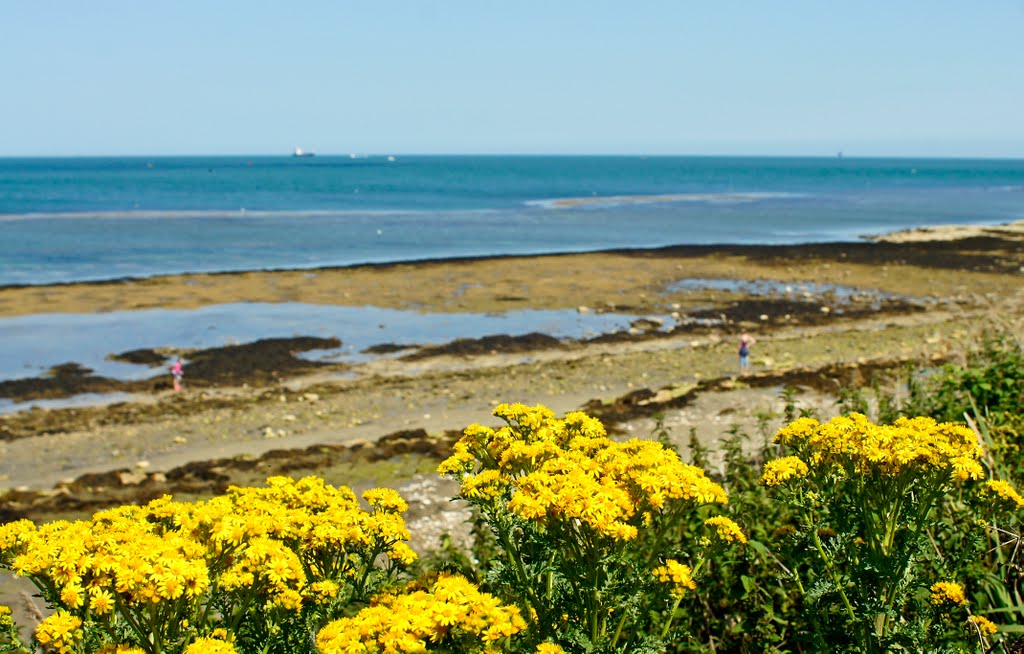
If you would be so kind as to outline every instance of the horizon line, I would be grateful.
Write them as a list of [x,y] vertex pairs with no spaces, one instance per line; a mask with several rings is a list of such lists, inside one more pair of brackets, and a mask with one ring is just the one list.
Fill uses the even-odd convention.
[[658,153],[654,154],[636,153],[540,153],[464,152],[460,153],[444,152],[327,152],[323,153],[305,149],[305,155],[297,156],[293,153],[197,153],[97,154],[0,154],[0,159],[84,159],[207,158],[289,158],[314,159],[318,157],[359,159],[374,157],[502,157],[625,158],[706,158],[823,159],[830,160],[863,159],[997,160],[1015,161],[1024,159],[1024,155],[1018,156],[1002,155],[868,154],[847,154],[839,150],[834,154],[763,154]]

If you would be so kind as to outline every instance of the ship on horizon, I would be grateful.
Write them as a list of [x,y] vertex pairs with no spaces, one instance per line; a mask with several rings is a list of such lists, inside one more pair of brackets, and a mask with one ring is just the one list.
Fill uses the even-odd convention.
[[312,157],[316,154],[312,152],[305,151],[301,148],[296,147],[294,150],[292,156],[295,157]]

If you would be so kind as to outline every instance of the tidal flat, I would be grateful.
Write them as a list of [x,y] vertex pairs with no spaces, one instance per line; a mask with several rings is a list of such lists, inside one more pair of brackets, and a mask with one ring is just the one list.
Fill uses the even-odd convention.
[[[454,315],[500,315],[507,312],[551,311],[563,316],[604,316],[608,325],[588,333],[476,333],[446,341],[392,333],[362,343],[375,355],[349,361],[310,359],[306,350],[347,342],[342,329],[332,334],[328,320],[306,334],[300,321],[292,338],[254,340],[193,349],[168,341],[141,352],[110,342],[110,353],[149,362],[153,373],[139,380],[100,375],[73,361],[53,373],[0,382],[10,408],[0,419],[0,518],[46,519],[84,515],[100,507],[178,492],[212,494],[232,483],[257,483],[268,474],[321,474],[334,484],[355,484],[346,468],[309,455],[320,450],[370,466],[388,465],[393,456],[436,460],[459,431],[473,422],[487,423],[499,402],[542,403],[559,413],[582,408],[600,416],[614,435],[647,436],[658,418],[682,448],[692,433],[710,447],[737,425],[753,433],[761,417],[778,411],[780,390],[790,386],[827,418],[839,390],[911,363],[920,367],[957,359],[981,329],[1016,324],[1024,314],[1024,240],[1018,232],[978,230],[942,239],[779,246],[682,247],[559,255],[433,261],[330,269],[177,276],[106,282],[0,288],[0,317],[193,309],[240,303],[299,303],[328,307],[414,312],[426,323]],[[755,335],[752,372],[737,376],[735,342],[741,332]],[[176,352],[186,355],[186,389],[175,394],[162,363]],[[422,475],[422,464],[375,472],[360,471],[381,485]],[[46,404],[44,398],[73,398],[82,393],[120,393],[105,403]],[[407,443],[395,451],[387,439]]]

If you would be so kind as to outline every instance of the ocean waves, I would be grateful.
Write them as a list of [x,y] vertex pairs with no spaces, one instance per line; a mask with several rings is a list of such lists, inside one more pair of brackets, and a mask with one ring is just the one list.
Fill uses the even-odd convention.
[[613,207],[636,204],[681,203],[687,202],[708,203],[745,203],[772,200],[788,200],[808,197],[807,193],[783,192],[730,192],[726,193],[682,193],[597,196],[569,197],[527,201],[525,205],[553,209],[559,209],[581,207]]

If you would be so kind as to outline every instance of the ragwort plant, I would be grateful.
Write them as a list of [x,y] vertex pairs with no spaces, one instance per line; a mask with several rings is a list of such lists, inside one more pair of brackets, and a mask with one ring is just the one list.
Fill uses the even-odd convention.
[[49,651],[64,653],[110,651],[123,646],[150,654],[186,652],[313,652],[315,632],[326,622],[343,614],[352,603],[362,602],[391,585],[415,555],[405,542],[409,537],[401,514],[407,506],[395,490],[378,488],[363,494],[371,509],[363,509],[350,489],[331,487],[316,477],[295,480],[276,476],[266,488],[230,488],[227,494],[202,503],[173,502],[168,496],[143,506],[126,506],[96,513],[90,521],[60,521],[39,526],[24,520],[0,526],[0,565],[31,580],[54,612],[37,627],[34,640]]
[[[936,369],[908,370],[906,388],[873,388],[880,421],[892,421],[901,416],[924,415],[939,420],[964,420],[976,431],[984,449],[982,461],[999,485],[1008,482],[1017,486],[1024,484],[1024,348],[1011,330],[985,334],[965,352],[961,365],[948,364]],[[1022,546],[1021,511],[1014,498],[1003,499],[986,485],[977,489],[967,489],[952,501],[946,501],[927,530],[938,554],[928,560],[935,568],[958,565],[966,576],[975,580],[967,590],[973,606],[1004,626],[1024,623],[1024,550]],[[847,408],[858,405],[867,407],[869,403],[860,389],[848,389],[843,393],[841,405]],[[964,515],[970,515],[976,529],[965,529],[961,523]]]
[[[982,616],[970,615],[962,584],[973,580],[953,578],[960,571],[947,568],[948,579],[934,581],[927,575],[943,568],[927,563],[943,556],[928,534],[943,505],[958,495],[958,485],[986,476],[979,461],[982,451],[975,433],[966,427],[922,417],[898,419],[893,425],[875,425],[859,413],[822,423],[802,417],[779,431],[775,440],[793,454],[766,463],[761,481],[794,510],[800,521],[791,526],[794,544],[785,562],[807,604],[819,649],[833,651],[887,652],[895,649],[936,651],[938,643],[957,639],[949,634],[950,617],[965,629],[987,634],[991,623]],[[960,517],[970,526],[969,514]]]
[[[438,468],[461,483],[460,498],[472,504],[492,531],[504,559],[492,561],[486,580],[488,588],[520,606],[528,627],[524,645],[557,646],[568,652],[662,652],[666,642],[682,637],[671,628],[682,599],[696,588],[695,579],[708,555],[718,548],[747,541],[737,524],[725,516],[707,516],[701,507],[727,503],[727,493],[699,468],[684,464],[675,452],[654,441],[632,440],[619,444],[608,439],[600,422],[578,411],[558,420],[546,407],[500,404],[493,413],[507,423],[500,430],[472,424],[454,447],[455,453]],[[678,526],[697,512],[704,534],[680,543]]]
[[[787,505],[769,500],[759,483],[760,469],[766,461],[777,456],[777,446],[768,443],[771,436],[763,436],[772,417],[766,413],[759,422],[759,433],[755,440],[738,427],[732,429],[716,448],[722,452],[722,476],[729,484],[729,515],[743,526],[748,539],[747,547],[729,549],[705,563],[699,592],[692,597],[686,614],[678,617],[689,639],[672,644],[669,651],[677,652],[719,654],[723,652],[756,652],[760,654],[779,654],[783,652],[804,651],[801,635],[811,632],[799,609],[800,598],[793,587],[790,573],[775,551],[778,526],[791,523],[792,511]],[[709,450],[692,432],[688,451],[690,464],[710,469]],[[787,413],[795,417],[799,413],[792,395],[786,393]]]
[[17,627],[13,621],[11,608],[5,605],[0,605],[0,653],[7,654],[29,654],[30,650],[21,640],[18,633]]

